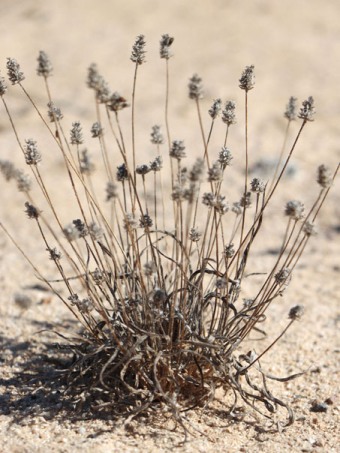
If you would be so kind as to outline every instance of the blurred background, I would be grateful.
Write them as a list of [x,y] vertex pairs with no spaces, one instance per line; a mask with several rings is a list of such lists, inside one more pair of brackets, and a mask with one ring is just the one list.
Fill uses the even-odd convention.
[[[99,70],[114,91],[118,91],[130,101],[134,67],[130,60],[131,47],[137,35],[144,34],[147,42],[147,62],[140,67],[138,74],[136,114],[138,153],[142,161],[149,160],[150,147],[149,136],[152,124],[164,124],[165,67],[159,56],[159,39],[164,32],[174,36],[173,57],[170,61],[170,103],[169,110],[172,138],[182,139],[186,142],[189,161],[201,153],[202,147],[194,103],[188,99],[187,80],[196,72],[203,78],[205,97],[202,102],[203,121],[207,130],[210,118],[206,115],[214,98],[236,100],[238,121],[230,134],[229,145],[234,156],[233,166],[242,172],[244,161],[244,92],[238,88],[238,81],[245,65],[255,65],[256,85],[249,95],[249,141],[251,166],[262,159],[271,160],[279,155],[286,123],[283,114],[289,96],[296,96],[300,103],[310,95],[315,97],[317,113],[316,121],[306,127],[294,159],[298,177],[293,185],[285,185],[282,196],[297,198],[302,192],[304,201],[308,202],[315,198],[318,189],[309,190],[317,166],[323,162],[335,168],[340,156],[339,138],[340,102],[339,78],[340,70],[340,4],[338,0],[206,0],[172,0],[168,2],[157,0],[0,0],[0,73],[6,76],[6,57],[16,58],[25,74],[24,85],[42,112],[46,112],[46,95],[42,78],[36,76],[37,57],[40,50],[46,51],[52,61],[54,72],[50,82],[53,100],[63,111],[65,129],[70,128],[73,121],[79,120],[84,124],[85,138],[90,139],[89,127],[96,120],[92,93],[86,86],[87,67],[94,62],[98,64]],[[10,86],[6,97],[22,138],[32,137],[42,144],[43,161],[41,165],[57,175],[55,150],[49,152],[49,142],[45,143],[39,118],[19,88]],[[7,117],[2,113],[0,117],[0,151],[2,159],[9,158],[23,165],[21,154],[18,149]],[[340,213],[334,190],[325,209],[324,222]],[[215,150],[220,146],[225,128],[221,123],[216,127]],[[279,197],[277,209],[281,213],[284,200]],[[8,204],[0,210],[0,215],[8,215]],[[127,113],[126,120],[127,132],[130,117]],[[296,132],[300,124],[296,123],[292,129]]]

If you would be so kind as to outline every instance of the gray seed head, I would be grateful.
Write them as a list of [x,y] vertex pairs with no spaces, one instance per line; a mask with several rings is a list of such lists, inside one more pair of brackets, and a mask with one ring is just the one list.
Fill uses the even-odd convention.
[[235,116],[236,103],[233,101],[231,100],[226,102],[224,110],[222,112],[222,121],[229,126],[236,123],[236,114]]
[[307,220],[304,224],[302,229],[306,236],[316,236],[317,234],[317,230],[314,224],[308,221]]
[[226,245],[224,248],[224,254],[226,258],[231,258],[233,257],[235,253],[234,244],[233,243]]
[[202,235],[202,233],[197,230],[199,229],[195,228],[191,228],[189,232],[189,239],[193,242],[197,242],[201,239]]
[[25,140],[26,145],[24,146],[25,160],[27,165],[37,165],[41,160],[41,155],[37,148],[37,142],[32,139],[29,139]]
[[6,181],[10,181],[11,179],[15,178],[17,174],[17,170],[12,162],[11,162],[7,160],[0,160],[0,170],[4,177]]
[[212,167],[208,169],[208,181],[211,182],[219,182],[222,180],[223,176],[223,172],[220,164],[219,161],[213,163]]
[[229,149],[226,147],[222,147],[221,151],[219,152],[219,156],[218,161],[220,164],[223,170],[227,167],[225,166],[229,166],[233,158],[231,153]]
[[291,273],[290,269],[286,268],[282,268],[278,273],[276,273],[274,277],[277,284],[281,284],[288,285],[290,281],[291,277]]
[[103,129],[100,123],[98,122],[94,122],[91,128],[91,132],[92,138],[98,138],[103,136]]
[[332,175],[330,169],[326,166],[322,164],[318,168],[317,177],[317,181],[319,185],[323,188],[327,188],[331,186],[332,182]]
[[44,51],[40,51],[37,59],[38,63],[37,71],[37,75],[46,78],[52,75],[53,68],[48,56],[47,55]]
[[170,37],[169,34],[163,34],[160,41],[160,58],[168,60],[173,55],[170,50],[171,45],[173,44],[174,38],[175,37]]
[[21,171],[18,170],[16,174],[16,177],[17,187],[19,191],[19,192],[23,192],[27,193],[31,190],[32,184],[32,182],[29,176]]
[[106,201],[109,201],[118,197],[117,186],[117,185],[112,182],[108,182],[106,188]]
[[288,319],[294,320],[301,319],[304,313],[304,307],[301,305],[296,305],[290,309],[288,317],[290,318]]
[[48,115],[50,122],[56,122],[60,121],[63,117],[63,115],[60,109],[61,108],[56,107],[53,102],[50,102],[47,104],[48,108]]
[[117,167],[117,170],[116,175],[117,181],[122,182],[128,179],[128,172],[125,163],[124,163]]
[[296,120],[298,115],[297,112],[297,98],[292,96],[289,100],[284,113],[284,117],[288,119],[290,121]]
[[79,234],[79,237],[84,238],[89,232],[84,222],[80,219],[76,219],[72,222]]
[[145,63],[145,52],[146,54],[145,47],[146,43],[144,37],[144,35],[138,35],[136,39],[132,49],[131,58],[130,56],[131,61],[139,65],[141,65],[144,61]]
[[217,118],[221,111],[222,105],[222,100],[220,99],[215,99],[211,107],[208,112],[211,118],[214,120]]
[[83,139],[82,128],[80,122],[77,121],[77,122],[72,123],[72,128],[70,132],[70,143],[78,145],[83,143]]
[[172,143],[172,145],[170,151],[170,157],[174,158],[178,160],[180,160],[187,156],[186,155],[184,151],[185,149],[184,142],[181,140],[174,140]]
[[9,79],[13,86],[14,85],[20,83],[25,79],[24,73],[20,70],[20,66],[16,60],[11,58],[7,58],[7,62],[6,67],[7,65],[7,71]]
[[189,98],[191,99],[198,100],[203,98],[203,90],[202,79],[196,74],[195,74],[190,78],[188,86],[189,90]]
[[251,182],[251,191],[255,193],[263,193],[265,190],[265,184],[263,180],[259,178],[254,178]]
[[315,107],[314,104],[314,100],[312,96],[311,95],[308,99],[302,102],[302,106],[298,115],[298,117],[304,120],[305,121],[314,121],[314,117],[316,113]]
[[25,209],[25,211],[29,219],[33,219],[37,220],[39,217],[41,213],[41,211],[37,208],[28,202],[25,202],[26,211]]
[[161,170],[163,166],[163,160],[161,156],[157,156],[151,163],[150,161],[150,167],[152,171],[156,172]]
[[296,221],[301,220],[303,217],[304,208],[304,204],[301,202],[297,200],[292,200],[288,202],[287,203],[285,209],[285,215]]
[[154,125],[153,127],[152,125],[151,139],[151,143],[154,144],[159,145],[164,143],[164,138],[161,132],[161,127],[158,125]]
[[239,87],[244,90],[248,91],[254,88],[255,82],[254,65],[250,65],[252,66],[247,66],[244,70],[239,81]]
[[130,106],[126,99],[117,92],[114,92],[110,97],[107,103],[107,105],[110,111],[112,111],[117,112],[126,108]]
[[151,218],[148,214],[143,214],[145,215],[141,215],[140,220],[140,227],[143,228],[151,228],[153,224],[153,222]]
[[147,164],[141,164],[143,165],[138,165],[136,168],[136,174],[142,175],[143,176],[150,172],[151,171],[151,167]]
[[7,87],[4,77],[0,76],[0,96],[2,96],[6,93],[7,89]]
[[89,175],[93,173],[95,170],[95,166],[92,161],[87,149],[85,149],[81,151],[80,160],[79,158],[80,172],[83,174]]

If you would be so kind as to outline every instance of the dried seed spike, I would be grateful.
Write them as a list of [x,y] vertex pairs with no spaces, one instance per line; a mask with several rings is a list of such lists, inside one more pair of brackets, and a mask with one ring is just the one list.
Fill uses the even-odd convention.
[[42,76],[46,78],[52,75],[53,68],[48,56],[44,51],[40,51],[37,60],[38,61],[37,74],[38,76]]
[[132,49],[131,58],[130,56],[131,61],[139,65],[140,65],[145,62],[145,55],[146,51],[145,50],[145,46],[146,44],[144,35],[140,34],[136,39]]
[[9,80],[11,81],[12,85],[18,84],[22,82],[25,78],[24,73],[20,70],[20,66],[18,62],[15,59],[11,58],[7,58],[7,62],[6,66],[7,66]]
[[250,65],[252,66],[246,66],[239,80],[239,87],[244,90],[248,91],[254,88],[255,82],[254,65]]

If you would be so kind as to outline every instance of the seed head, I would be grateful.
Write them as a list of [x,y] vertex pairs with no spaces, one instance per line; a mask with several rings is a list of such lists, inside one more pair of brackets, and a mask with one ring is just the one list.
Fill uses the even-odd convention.
[[227,258],[231,258],[233,257],[235,253],[234,244],[233,243],[226,245],[224,248],[224,256]]
[[220,150],[218,161],[221,166],[221,167],[223,170],[227,167],[226,166],[230,165],[232,159],[233,159],[232,155],[230,151],[227,147],[222,147],[221,152]]
[[33,219],[37,220],[39,217],[41,213],[41,211],[39,210],[34,206],[28,202],[25,202],[26,211],[25,209],[25,211],[29,219]]
[[225,196],[219,195],[217,195],[214,205],[215,210],[221,215],[223,215],[227,212],[229,211],[229,204],[225,200]]
[[195,74],[190,78],[188,86],[189,90],[189,98],[191,99],[198,100],[203,98],[203,92],[202,79],[196,74]]
[[79,158],[80,172],[83,174],[89,175],[94,172],[95,168],[95,166],[92,161],[87,149],[85,149],[81,151],[80,160]]
[[143,165],[138,165],[136,168],[136,174],[142,175],[143,176],[147,174],[147,173],[151,171],[151,167],[150,166],[146,164],[141,164]]
[[303,218],[304,207],[303,203],[297,200],[294,200],[287,202],[285,209],[285,215],[296,221],[297,221]]
[[299,113],[298,117],[304,120],[305,121],[314,121],[314,117],[316,112],[314,105],[314,100],[312,96],[311,95],[308,99],[302,102],[302,106]]
[[98,268],[96,268],[91,274],[94,281],[96,285],[100,285],[103,281],[104,279],[104,275],[102,271]]
[[102,136],[103,134],[103,129],[100,123],[98,122],[94,122],[91,128],[91,134],[93,138],[98,138]]
[[329,168],[323,164],[318,167],[317,180],[318,184],[323,188],[327,188],[331,186],[332,182],[332,176]]
[[304,313],[304,307],[301,305],[296,305],[290,309],[288,317],[290,318],[288,319],[294,320],[301,319]]
[[0,76],[0,96],[2,96],[6,93],[7,89],[7,87],[4,77]]
[[208,112],[212,119],[215,120],[220,113],[222,106],[222,100],[220,99],[215,99],[211,107]]
[[167,60],[173,55],[170,50],[170,46],[171,46],[174,40],[174,38],[169,36],[168,34],[163,34],[160,41],[160,58],[162,58]]
[[80,237],[84,238],[89,232],[84,222],[80,219],[74,219],[72,223],[78,232]]
[[116,175],[117,181],[122,182],[128,179],[128,172],[125,163],[124,163],[117,167],[117,171]]
[[55,248],[47,248],[46,250],[48,251],[50,260],[54,261],[56,262],[60,260],[62,256],[60,252]]
[[259,178],[254,178],[251,182],[251,191],[257,193],[263,193],[265,190],[265,184],[263,180]]
[[242,214],[242,207],[240,203],[241,202],[234,202],[231,209],[233,213],[234,213],[238,216]]
[[189,177],[190,181],[193,182],[200,182],[202,178],[204,169],[204,163],[203,159],[199,158],[197,158],[190,172]]
[[117,185],[112,182],[108,182],[106,188],[106,201],[109,201],[118,197],[117,189]]
[[17,176],[17,171],[13,163],[7,160],[0,160],[0,170],[4,177],[6,181],[9,181]]
[[249,208],[251,205],[251,192],[248,192],[242,196],[240,202],[240,206],[244,208]]
[[226,102],[224,110],[222,112],[222,121],[229,126],[236,123],[236,114],[235,116],[236,103],[233,101],[231,100]]
[[26,144],[24,148],[25,158],[26,164],[29,165],[37,165],[41,160],[41,155],[37,148],[36,144],[37,142],[31,139],[28,139],[24,141]]
[[70,224],[65,227],[64,226],[63,232],[66,238],[69,242],[71,242],[79,238],[80,236],[79,232],[75,225],[73,224],[74,223]]
[[182,185],[178,183],[176,183],[175,185],[174,183],[173,189],[171,195],[172,200],[175,201],[179,201],[177,202],[184,200],[186,195],[186,192]]
[[202,197],[202,203],[207,206],[210,207],[214,207],[216,199],[216,195],[210,192],[211,193],[204,193]]
[[136,219],[134,218],[132,214],[126,214],[124,218],[124,227],[127,231],[132,230],[134,230],[138,228],[138,223]]
[[315,225],[312,223],[308,221],[307,220],[304,224],[302,229],[306,236],[313,236],[317,235],[317,231]]
[[32,186],[32,183],[30,177],[26,174],[21,171],[17,171],[16,176],[17,187],[20,192],[24,192],[26,193],[30,191]]
[[243,72],[240,79],[239,80],[239,87],[242,89],[246,91],[253,89],[255,82],[254,65],[250,65],[252,66],[247,66]]
[[103,237],[103,231],[101,227],[97,224],[95,222],[91,222],[89,226],[89,233],[91,237],[94,241],[98,241],[102,239]]
[[287,105],[286,104],[286,109],[284,113],[284,117],[288,119],[290,121],[296,120],[297,118],[297,98],[295,97],[290,97],[290,98]]
[[20,66],[16,60],[11,58],[7,58],[7,71],[9,79],[13,85],[20,83],[25,79],[24,73],[20,70]]
[[50,122],[56,122],[60,121],[63,117],[63,115],[60,109],[61,108],[56,107],[53,102],[50,102],[47,104],[48,108],[48,115]]
[[154,125],[153,127],[152,125],[151,139],[151,143],[154,144],[159,145],[164,143],[164,138],[161,132],[161,127],[158,125]]
[[140,227],[143,228],[148,229],[146,228],[151,228],[153,224],[151,217],[147,214],[143,214],[145,215],[141,215],[140,220]]
[[83,139],[82,128],[80,122],[77,121],[77,122],[72,123],[72,128],[70,132],[70,143],[78,145],[83,143]]
[[163,160],[161,156],[157,156],[151,163],[150,161],[150,167],[152,171],[157,172],[161,170],[163,165]]
[[37,71],[37,75],[46,78],[52,75],[53,68],[48,56],[47,55],[44,51],[40,51],[37,59],[38,63]]
[[172,157],[178,160],[179,161],[185,157],[186,157],[186,155],[184,151],[185,149],[184,142],[181,140],[175,140],[172,142],[172,146],[170,150],[170,157]]
[[111,91],[109,86],[105,79],[99,74],[96,64],[92,64],[88,69],[88,73],[87,82],[88,87],[94,89],[96,94],[96,98],[99,103],[107,103],[109,100],[111,95]]
[[154,261],[147,261],[143,266],[143,271],[145,276],[150,277],[155,273],[157,269]]
[[275,278],[276,283],[288,285],[291,278],[291,273],[290,269],[286,268],[284,268],[279,271],[279,272],[275,274],[274,278]]
[[198,228],[191,228],[189,234],[189,239],[193,242],[197,242],[201,239],[202,235],[203,234],[196,229]]
[[144,61],[145,63],[145,47],[146,43],[144,37],[144,35],[138,35],[136,39],[132,49],[131,58],[130,56],[131,61],[139,65],[141,65]]
[[212,167],[208,169],[208,181],[211,182],[217,182],[221,181],[223,177],[223,172],[220,164],[218,161],[213,163]]
[[129,107],[129,105],[125,98],[121,96],[118,92],[114,92],[110,97],[107,104],[108,108],[112,111],[117,112],[124,109],[125,108]]

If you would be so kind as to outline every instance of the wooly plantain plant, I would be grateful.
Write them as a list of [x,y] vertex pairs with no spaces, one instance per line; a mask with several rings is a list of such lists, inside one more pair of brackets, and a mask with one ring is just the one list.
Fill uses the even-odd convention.
[[[52,280],[44,274],[1,222],[1,227],[29,262],[38,276],[71,312],[81,325],[79,331],[61,336],[68,341],[59,346],[74,352],[67,369],[56,371],[53,379],[59,382],[65,397],[75,400],[81,396],[89,411],[132,416],[153,409],[170,412],[176,421],[183,425],[185,411],[197,407],[203,407],[212,401],[218,387],[234,396],[228,410],[233,416],[240,398],[248,405],[269,417],[281,406],[288,411],[287,425],[293,422],[293,413],[289,405],[272,395],[266,384],[268,378],[260,366],[260,359],[303,313],[303,306],[294,306],[289,312],[287,326],[262,353],[241,353],[242,344],[264,319],[269,305],[284,292],[309,239],[315,232],[314,223],[338,170],[333,174],[322,164],[318,169],[318,179],[321,189],[312,207],[306,213],[300,200],[289,201],[285,208],[287,223],[286,233],[270,270],[261,275],[261,281],[251,298],[241,299],[247,265],[269,204],[283,176],[303,130],[314,118],[314,100],[310,96],[298,110],[296,98],[290,98],[285,114],[288,125],[299,117],[301,125],[290,149],[284,149],[270,182],[249,177],[248,146],[248,97],[255,84],[254,66],[247,66],[238,82],[245,95],[245,155],[244,176],[239,201],[229,205],[224,194],[224,177],[233,155],[227,146],[229,128],[236,122],[234,101],[214,100],[208,113],[212,122],[208,131],[204,130],[200,105],[203,90],[201,78],[195,74],[189,81],[189,98],[193,100],[198,113],[198,127],[203,140],[201,152],[191,169],[184,166],[185,148],[183,140],[172,140],[168,117],[169,91],[169,63],[173,38],[166,34],[160,40],[160,57],[165,60],[165,137],[159,125],[152,126],[151,139],[156,154],[150,163],[137,165],[135,131],[136,86],[139,67],[145,62],[145,42],[143,34],[137,37],[131,55],[135,70],[132,90],[129,141],[121,124],[122,111],[131,106],[118,92],[112,92],[94,64],[88,70],[87,86],[95,93],[96,120],[90,130],[101,151],[103,172],[107,181],[105,202],[93,183],[94,165],[86,149],[82,149],[83,137],[80,121],[73,123],[69,139],[64,129],[62,112],[53,102],[49,81],[53,66],[44,52],[39,53],[37,73],[44,79],[48,100],[48,117],[41,113],[24,86],[24,75],[15,59],[9,58],[7,64],[9,81],[21,89],[39,115],[44,127],[61,154],[78,218],[64,226],[48,188],[48,181],[39,164],[42,158],[34,139],[22,140],[5,97],[7,89],[4,78],[0,82],[1,98],[20,149],[47,208],[41,211],[41,201],[31,194],[31,178],[8,161],[1,161],[1,170],[7,180],[15,180],[25,196],[26,214],[36,225],[41,235],[41,244],[54,264],[58,276]],[[211,138],[219,115],[227,128],[218,153],[210,151]],[[262,384],[252,382],[249,370],[256,370]],[[165,167],[170,178],[161,179]]]

